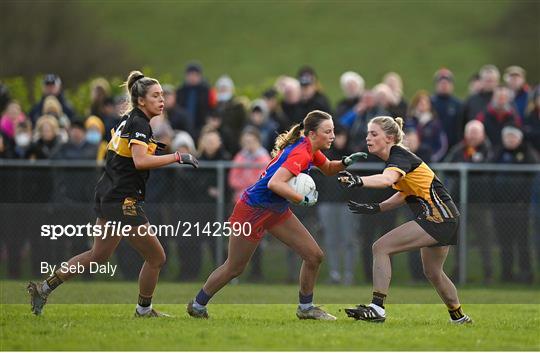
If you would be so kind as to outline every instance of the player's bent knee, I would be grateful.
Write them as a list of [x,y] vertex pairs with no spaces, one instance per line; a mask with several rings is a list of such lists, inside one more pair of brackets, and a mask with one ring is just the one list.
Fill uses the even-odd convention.
[[309,254],[304,258],[304,261],[312,265],[316,265],[317,266],[321,264],[324,259],[324,253],[321,249],[317,249]]
[[156,267],[162,268],[165,265],[166,261],[166,257],[165,253],[161,253],[154,261],[154,264],[152,264]]
[[429,281],[433,283],[437,283],[442,277],[442,271],[439,269],[434,269],[424,268],[423,271],[425,276]]
[[378,241],[375,241],[372,246],[372,252],[374,255],[378,254],[382,254],[386,252],[385,248],[382,242]]

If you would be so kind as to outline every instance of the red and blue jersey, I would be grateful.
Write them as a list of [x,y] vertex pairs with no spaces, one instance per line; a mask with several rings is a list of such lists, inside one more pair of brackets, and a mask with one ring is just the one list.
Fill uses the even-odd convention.
[[243,192],[241,199],[242,201],[253,207],[263,207],[279,213],[284,212],[288,209],[288,201],[284,198],[275,193],[268,188],[268,182],[280,167],[287,168],[295,177],[300,173],[308,173],[312,166],[320,167],[326,162],[327,158],[321,151],[312,152],[312,148],[311,143],[308,138],[301,137],[298,141],[286,147],[277,154],[269,163],[257,182]]

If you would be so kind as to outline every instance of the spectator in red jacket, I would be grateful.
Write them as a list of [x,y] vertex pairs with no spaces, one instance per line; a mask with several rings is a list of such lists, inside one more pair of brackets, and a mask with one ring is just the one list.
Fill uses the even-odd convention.
[[233,162],[238,163],[243,163],[251,165],[259,165],[259,167],[253,168],[232,168],[229,174],[228,181],[230,186],[233,190],[234,194],[233,199],[235,203],[240,197],[243,191],[257,181],[266,165],[270,162],[271,158],[268,152],[261,144],[261,137],[258,129],[252,126],[247,126],[242,133],[240,142],[242,147],[240,151],[234,156]]
[[476,119],[482,122],[485,128],[486,134],[494,148],[500,147],[502,143],[501,136],[501,132],[504,127],[509,125],[517,127],[521,127],[521,121],[512,104],[513,94],[509,88],[505,87],[497,87],[493,93],[493,96],[490,102],[485,109],[477,114]]

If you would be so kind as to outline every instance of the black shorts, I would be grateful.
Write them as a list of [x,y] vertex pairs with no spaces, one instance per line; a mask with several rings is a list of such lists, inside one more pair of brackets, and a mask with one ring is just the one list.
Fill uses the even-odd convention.
[[122,222],[123,225],[138,226],[148,223],[148,220],[145,214],[143,207],[144,202],[131,197],[127,197],[122,201],[103,201],[101,197],[96,194],[95,199],[95,204],[94,209],[98,218],[101,218],[107,221],[111,221]]
[[439,243],[433,246],[439,246],[456,245],[458,239],[459,221],[459,217],[452,221],[447,221],[440,223],[432,222],[424,219],[418,218],[414,221],[419,224],[424,230]]

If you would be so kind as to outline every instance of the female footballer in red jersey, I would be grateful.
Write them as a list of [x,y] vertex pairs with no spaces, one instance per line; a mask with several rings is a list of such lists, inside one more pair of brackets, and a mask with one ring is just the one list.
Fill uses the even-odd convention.
[[242,273],[266,230],[298,253],[303,260],[300,275],[299,307],[296,314],[299,319],[332,320],[336,318],[313,304],[313,292],[320,265],[323,258],[323,252],[311,235],[289,208],[289,201],[304,206],[313,206],[317,201],[317,191],[304,197],[296,192],[286,183],[301,172],[307,173],[312,166],[316,166],[326,175],[334,175],[360,159],[367,157],[366,153],[357,153],[345,157],[340,161],[329,161],[320,150],[329,149],[335,138],[332,117],[327,113],[316,110],[307,114],[302,123],[295,125],[287,132],[277,136],[272,159],[258,181],[244,192],[241,198],[236,204],[232,214],[229,219],[230,223],[250,224],[250,233],[229,237],[228,259],[211,274],[198,294],[187,306],[187,311],[190,316],[201,318],[208,318],[206,306],[210,298],[234,278]]
[[[129,242],[141,255],[145,261],[139,274],[139,299],[134,316],[158,317],[167,316],[152,309],[151,299],[158,280],[160,270],[165,261],[165,253],[157,237],[149,232],[149,224],[143,209],[146,182],[149,176],[149,170],[174,163],[187,164],[197,167],[199,162],[189,154],[180,154],[154,155],[159,143],[154,140],[149,122],[154,117],[162,114],[164,105],[163,91],[157,79],[146,77],[139,71],[132,71],[125,84],[132,108],[121,120],[113,131],[108,147],[104,172],[97,184],[95,196],[96,225],[107,231],[106,225],[108,221],[130,226]],[[122,234],[105,234],[104,237],[94,237],[93,248],[68,260],[68,266],[82,266],[86,270],[92,262],[103,263],[110,258],[122,238]],[[75,276],[75,273],[65,271],[68,267],[63,266],[41,283],[29,282],[28,289],[31,296],[32,312],[37,315],[41,313],[50,293],[63,282]]]
[[462,312],[455,286],[443,271],[443,266],[449,251],[449,246],[457,244],[457,235],[459,224],[459,212],[448,192],[435,174],[421,159],[401,145],[403,134],[403,119],[383,116],[371,119],[368,125],[368,134],[366,138],[368,151],[385,161],[386,165],[382,174],[361,177],[345,171],[341,172],[340,182],[349,187],[385,188],[391,187],[399,192],[380,203],[360,204],[349,200],[349,208],[353,213],[370,214],[392,210],[407,203],[415,216],[414,220],[407,222],[384,235],[373,244],[373,298],[371,304],[345,310],[350,317],[371,322],[384,322],[386,317],[384,305],[391,279],[391,267],[390,256],[402,252],[420,249],[424,272],[448,308],[452,323],[458,324],[471,323],[471,319]]

